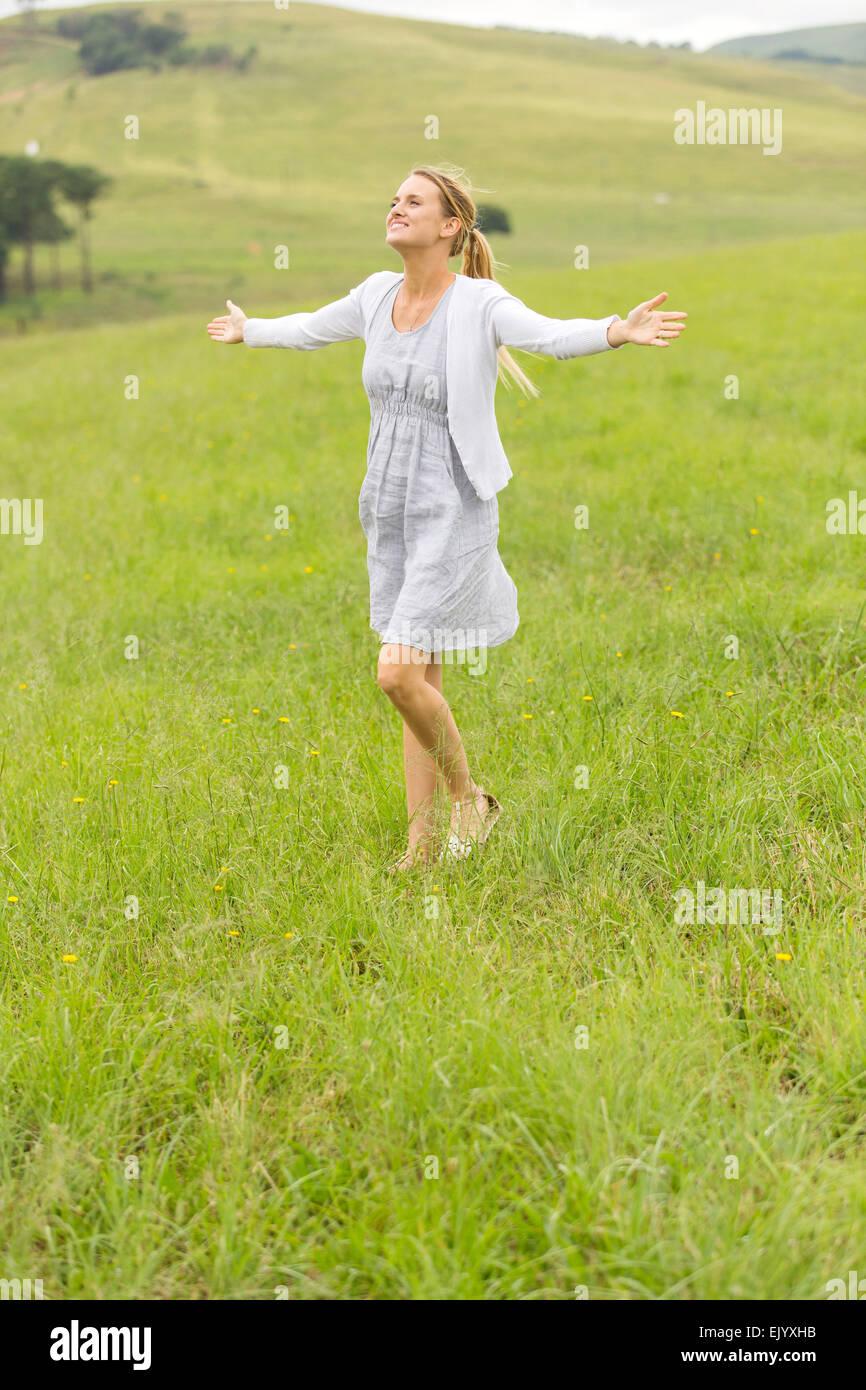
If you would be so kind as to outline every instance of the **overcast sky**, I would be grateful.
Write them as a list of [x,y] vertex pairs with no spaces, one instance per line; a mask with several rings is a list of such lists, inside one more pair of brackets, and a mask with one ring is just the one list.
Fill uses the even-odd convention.
[[[705,12],[696,12],[695,0],[588,0],[318,0],[336,7],[391,15],[485,26],[501,23],[542,30],[558,30],[595,37],[606,36],[643,42],[679,43],[689,40],[697,50],[729,37],[866,20],[866,0],[736,0],[706,7]],[[0,0],[0,16],[16,13],[15,0]],[[170,9],[172,0],[144,0]],[[51,8],[68,7],[62,0],[56,0]],[[269,0],[247,0],[251,3],[267,4]]]

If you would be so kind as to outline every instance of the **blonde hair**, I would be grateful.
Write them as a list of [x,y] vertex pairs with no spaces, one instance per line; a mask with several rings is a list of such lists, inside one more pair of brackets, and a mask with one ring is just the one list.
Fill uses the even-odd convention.
[[[477,208],[464,171],[454,167],[417,166],[410,170],[410,175],[424,176],[439,188],[443,211],[449,217],[457,217],[461,223],[448,256],[462,255],[462,274],[471,278],[496,279],[495,270],[500,264],[495,260],[490,244],[477,225]],[[512,388],[509,376],[526,395],[539,396],[538,389],[522,370],[504,346],[498,348],[498,377],[508,389]]]

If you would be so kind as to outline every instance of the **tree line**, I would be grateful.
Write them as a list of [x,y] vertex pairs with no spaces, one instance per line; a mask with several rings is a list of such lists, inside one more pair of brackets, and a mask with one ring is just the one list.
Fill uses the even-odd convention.
[[75,231],[61,216],[57,204],[58,198],[77,213],[81,288],[89,293],[93,288],[89,240],[89,226],[93,203],[114,181],[90,165],[70,165],[54,159],[39,160],[29,156],[0,156],[0,300],[6,299],[6,274],[9,256],[14,245],[23,250],[23,286],[26,294],[35,292],[34,248],[39,243],[48,243],[53,249],[53,283],[60,289],[59,252],[60,242],[73,238]]
[[213,44],[197,47],[186,43],[187,35],[182,15],[168,11],[161,22],[142,21],[140,8],[129,8],[119,11],[61,15],[55,22],[55,30],[61,37],[79,41],[78,55],[86,73],[95,76],[126,69],[146,67],[158,72],[163,63],[174,65],[221,65],[244,69],[257,53],[257,46],[251,45],[241,54],[235,55],[228,44]]

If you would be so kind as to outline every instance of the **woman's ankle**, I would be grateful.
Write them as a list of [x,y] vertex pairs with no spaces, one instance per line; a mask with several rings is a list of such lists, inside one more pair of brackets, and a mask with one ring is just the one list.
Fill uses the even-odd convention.
[[420,847],[424,847],[432,845],[435,837],[433,826],[426,826],[422,828],[416,828],[410,825],[408,833],[408,844],[409,848],[414,850]]
[[484,795],[483,790],[480,785],[470,780],[470,786],[463,794],[459,795],[453,799],[454,804],[467,805],[471,805],[477,801],[480,795]]

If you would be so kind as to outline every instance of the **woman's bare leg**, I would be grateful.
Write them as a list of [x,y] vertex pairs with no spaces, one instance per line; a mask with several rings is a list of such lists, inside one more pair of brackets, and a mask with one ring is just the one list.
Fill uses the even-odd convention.
[[[438,687],[426,678],[431,663],[426,654],[414,648],[395,644],[384,644],[380,652],[377,677],[380,686],[398,710],[413,741],[410,745],[414,774],[421,788],[421,801],[432,796],[429,766],[425,782],[422,776],[423,763],[417,760],[416,750],[424,755],[438,771],[451,799],[464,806],[462,833],[478,833],[487,809],[486,799],[471,777],[464,747],[450,708],[442,693],[440,667]],[[407,736],[404,732],[404,756]]]
[[[403,741],[407,810],[409,824],[408,843],[411,862],[417,857],[429,862],[435,837],[435,798],[437,789],[445,791],[444,780],[436,760],[424,749],[407,724],[403,723]],[[424,670],[425,679],[438,694],[442,695],[442,664],[431,660]]]

